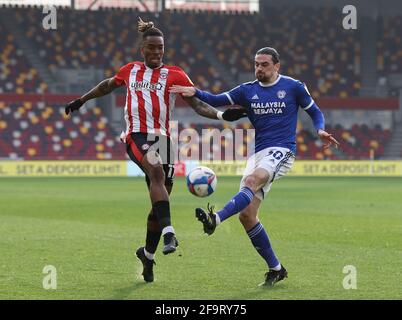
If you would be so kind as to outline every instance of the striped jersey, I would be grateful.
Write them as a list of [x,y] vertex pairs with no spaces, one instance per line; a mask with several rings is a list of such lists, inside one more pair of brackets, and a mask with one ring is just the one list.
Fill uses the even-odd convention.
[[114,77],[116,84],[119,85],[125,84],[127,91],[124,113],[124,117],[126,122],[126,135],[135,132],[158,134],[169,136],[169,122],[172,111],[174,107],[177,94],[169,93],[169,89],[172,85],[195,86],[185,72],[180,68],[176,66],[168,66],[164,65],[153,69],[148,67],[142,62],[135,61],[123,66]]

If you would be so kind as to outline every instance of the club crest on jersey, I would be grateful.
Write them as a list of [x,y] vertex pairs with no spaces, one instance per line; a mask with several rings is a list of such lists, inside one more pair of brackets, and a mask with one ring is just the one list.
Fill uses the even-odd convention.
[[277,96],[279,99],[283,99],[285,97],[286,93],[286,91],[284,90],[280,90],[277,92]]
[[168,73],[166,72],[161,72],[160,74],[160,78],[163,80],[167,79],[168,75]]

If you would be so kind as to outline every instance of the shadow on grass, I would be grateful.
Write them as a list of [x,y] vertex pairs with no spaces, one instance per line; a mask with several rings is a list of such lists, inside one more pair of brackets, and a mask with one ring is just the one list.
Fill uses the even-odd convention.
[[118,289],[115,290],[113,296],[110,297],[106,300],[122,300],[127,299],[130,295],[132,293],[139,289],[151,284],[149,284],[145,282],[139,282],[129,286]]
[[271,296],[274,300],[284,298],[282,294],[288,292],[289,288],[285,285],[284,284],[280,284],[273,287],[263,286],[258,286],[258,284],[255,288],[237,295],[236,296],[228,297],[228,300],[271,300]]

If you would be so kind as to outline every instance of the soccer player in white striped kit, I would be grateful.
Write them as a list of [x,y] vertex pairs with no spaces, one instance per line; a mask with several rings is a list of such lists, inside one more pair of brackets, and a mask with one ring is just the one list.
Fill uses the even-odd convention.
[[[169,128],[169,122],[177,94],[168,92],[172,85],[193,86],[192,82],[184,71],[176,66],[168,66],[163,64],[162,60],[164,52],[164,37],[162,32],[154,26],[152,22],[143,22],[140,17],[138,24],[138,30],[143,33],[142,38],[141,52],[144,62],[134,61],[123,66],[115,76],[104,80],[95,87],[78,99],[71,102],[64,108],[67,115],[78,109],[87,101],[108,94],[120,86],[127,86],[127,92],[124,116],[126,123],[126,131],[121,138],[126,144],[126,150],[131,159],[144,171],[152,205],[147,221],[146,245],[137,249],[136,254],[143,264],[143,277],[146,282],[154,281],[153,269],[154,257],[161,235],[164,239],[163,253],[168,254],[174,252],[178,244],[173,227],[171,223],[169,197],[172,190],[174,170],[174,157],[171,146]],[[239,109],[229,108],[225,112],[219,111],[195,97],[183,97],[186,101],[199,115],[212,119],[235,121],[247,115]]]

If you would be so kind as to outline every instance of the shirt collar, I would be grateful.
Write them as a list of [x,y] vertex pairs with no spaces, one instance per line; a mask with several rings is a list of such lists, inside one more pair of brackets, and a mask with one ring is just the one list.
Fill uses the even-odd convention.
[[153,69],[154,70],[162,68],[164,65],[163,61],[161,64],[161,65],[155,68],[151,68],[147,66],[145,62],[143,62],[144,65],[146,69]]
[[263,87],[269,87],[274,85],[278,83],[281,78],[281,76],[282,75],[278,74],[278,78],[272,83],[269,84],[265,84],[259,81],[259,85]]

